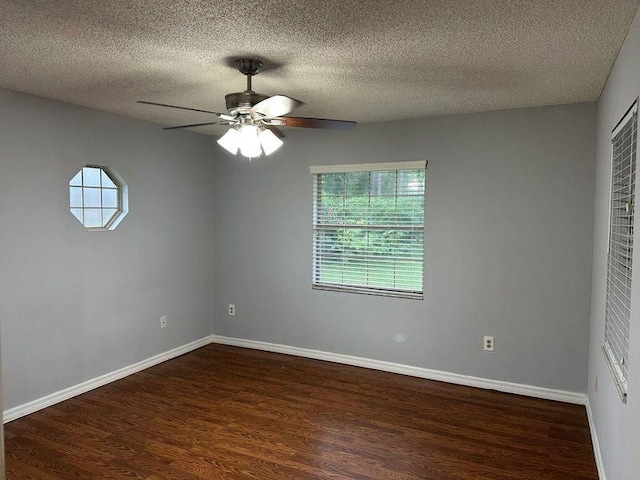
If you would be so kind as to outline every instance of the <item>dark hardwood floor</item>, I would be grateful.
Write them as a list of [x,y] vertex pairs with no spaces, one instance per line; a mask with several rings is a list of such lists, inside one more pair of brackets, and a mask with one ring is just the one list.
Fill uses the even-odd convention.
[[582,406],[540,400],[307,359],[211,344],[201,349],[5,425],[7,480],[29,479],[58,480],[121,479],[169,480],[208,479],[425,479],[436,480],[471,479],[598,479],[585,410]]

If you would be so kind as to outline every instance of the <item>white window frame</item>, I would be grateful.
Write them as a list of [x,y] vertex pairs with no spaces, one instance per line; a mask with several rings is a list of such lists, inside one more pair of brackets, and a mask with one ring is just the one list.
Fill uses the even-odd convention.
[[[319,264],[321,260],[319,253],[321,248],[317,241],[319,237],[319,231],[323,228],[335,228],[334,224],[330,226],[319,223],[318,213],[319,203],[318,191],[319,179],[322,174],[389,171],[418,170],[426,170],[427,161],[394,162],[363,164],[354,164],[311,166],[310,171],[313,176],[313,247],[312,270],[312,289],[365,294],[416,299],[422,300],[424,296],[424,266],[425,258],[424,251],[425,223],[412,225],[389,226],[388,230],[399,231],[406,230],[422,232],[422,252],[420,257],[421,267],[420,271],[421,279],[420,290],[412,290],[397,288],[360,285],[350,285],[343,283],[333,283],[321,282],[319,278]],[[367,229],[375,226],[362,225],[357,227],[350,225],[345,229],[354,228]],[[422,207],[424,210],[426,192],[426,187],[422,197]]]
[[[116,227],[128,213],[128,187],[121,177],[110,168],[104,166],[88,164],[82,167],[69,182],[69,192],[70,198],[69,209],[73,216],[89,231],[106,231],[115,229]],[[85,215],[87,211],[100,211],[101,218],[105,211],[109,211],[114,209],[115,211],[106,223],[103,221],[101,226],[87,226],[85,219]],[[100,189],[100,206],[85,206],[84,189]],[[100,185],[86,185],[84,179],[84,169],[95,169],[100,170]],[[117,200],[115,206],[104,206],[103,190],[115,190]],[[72,189],[81,189],[81,201],[80,205],[75,205]],[[114,186],[104,186],[102,177],[103,173]],[[75,181],[78,176],[80,176],[80,184]],[[80,212],[74,214],[74,210]],[[77,216],[81,213],[81,217]]]
[[[605,334],[603,350],[622,401],[626,404],[627,396],[629,333],[631,326],[631,291],[634,231],[635,190],[637,169],[637,127],[638,103],[637,99],[612,131],[609,207],[609,229],[607,255],[606,301],[605,306]],[[629,152],[625,153],[626,148],[621,152],[616,150],[622,133],[630,136]],[[621,176],[618,167],[629,161],[628,172]],[[623,205],[619,205],[621,198],[626,201]]]

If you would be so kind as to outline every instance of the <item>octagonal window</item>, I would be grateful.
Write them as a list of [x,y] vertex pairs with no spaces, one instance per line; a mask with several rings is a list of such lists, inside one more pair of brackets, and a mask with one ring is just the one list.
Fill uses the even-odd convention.
[[113,172],[104,167],[87,165],[80,170],[69,182],[70,202],[70,211],[88,230],[113,230],[123,218],[127,212],[126,184]]

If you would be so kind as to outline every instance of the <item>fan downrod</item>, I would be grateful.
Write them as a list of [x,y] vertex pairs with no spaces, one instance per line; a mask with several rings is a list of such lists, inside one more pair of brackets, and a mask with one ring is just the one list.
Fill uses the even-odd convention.
[[254,59],[238,59],[233,62],[241,73],[247,77],[247,85],[246,92],[252,92],[252,77],[261,71],[265,64],[262,61]]
[[255,59],[250,59],[243,58],[233,61],[236,67],[247,79],[247,86],[246,91],[227,94],[225,98],[227,109],[232,115],[249,109],[254,105],[265,99],[270,98],[266,95],[257,93],[252,90],[252,77],[258,73],[263,69],[264,65],[262,61]]

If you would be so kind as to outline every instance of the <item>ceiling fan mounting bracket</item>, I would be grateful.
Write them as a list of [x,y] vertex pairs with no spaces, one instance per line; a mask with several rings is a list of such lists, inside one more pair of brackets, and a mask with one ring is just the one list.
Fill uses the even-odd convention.
[[249,76],[255,75],[261,71],[265,64],[262,61],[254,59],[238,59],[234,61],[234,63],[239,71],[244,75]]

